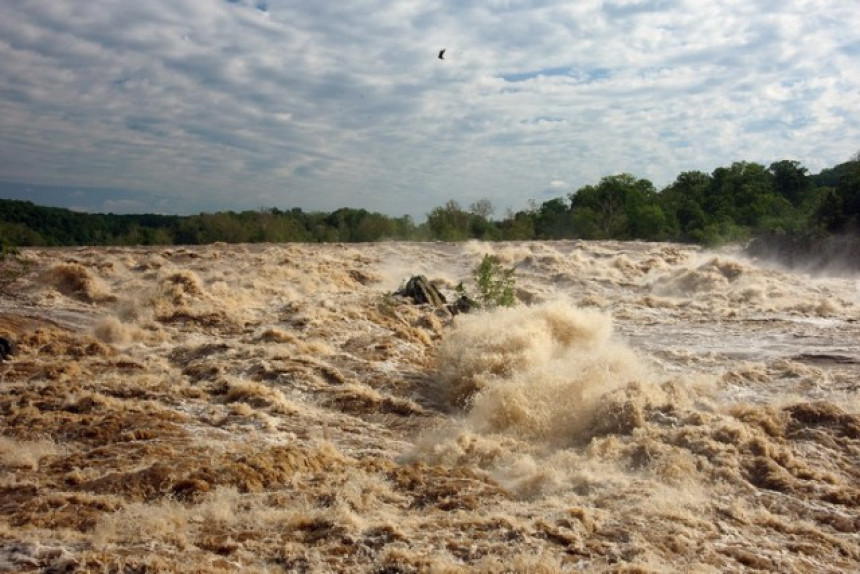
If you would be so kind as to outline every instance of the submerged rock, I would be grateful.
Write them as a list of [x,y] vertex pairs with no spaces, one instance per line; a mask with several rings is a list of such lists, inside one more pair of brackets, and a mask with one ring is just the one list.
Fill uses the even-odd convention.
[[467,295],[464,294],[459,296],[457,300],[452,304],[447,306],[448,310],[454,315],[461,313],[467,313],[480,308],[480,304]]

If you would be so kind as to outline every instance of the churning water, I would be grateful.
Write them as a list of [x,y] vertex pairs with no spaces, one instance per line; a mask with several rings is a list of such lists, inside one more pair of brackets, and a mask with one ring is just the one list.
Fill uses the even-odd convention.
[[[460,244],[274,245],[26,250],[33,272],[0,299],[0,333],[17,341],[17,354],[0,367],[0,571],[401,572],[723,572],[728,571],[839,572],[860,570],[860,278],[814,277],[746,259],[731,251],[710,252],[683,245],[610,242],[471,243]],[[390,294],[412,275],[425,274],[450,295],[460,281],[472,288],[471,271],[488,252],[516,271],[518,307],[455,316]]]

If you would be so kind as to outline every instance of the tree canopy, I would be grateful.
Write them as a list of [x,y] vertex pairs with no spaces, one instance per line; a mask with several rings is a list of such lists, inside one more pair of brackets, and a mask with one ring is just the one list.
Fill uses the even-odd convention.
[[694,170],[679,174],[674,181],[658,192],[652,182],[627,173],[605,176],[597,184],[584,186],[563,197],[552,198],[539,204],[530,200],[528,209],[517,211],[510,209],[502,220],[492,220],[496,208],[486,197],[471,203],[467,211],[455,198],[430,211],[424,223],[415,224],[409,216],[392,217],[362,209],[342,208],[330,213],[270,208],[256,211],[203,213],[193,216],[90,214],[36,205],[27,201],[0,199],[0,242],[17,246],[201,244],[215,242],[365,242],[385,240],[445,240],[611,239],[691,242],[710,245],[768,234],[827,234],[860,228],[860,152],[849,161],[812,174],[796,160],[780,160],[767,165],[741,161],[717,168],[710,174]]

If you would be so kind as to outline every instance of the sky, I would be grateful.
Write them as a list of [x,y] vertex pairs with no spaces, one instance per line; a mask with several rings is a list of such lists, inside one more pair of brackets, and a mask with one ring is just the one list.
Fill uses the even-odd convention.
[[352,207],[423,220],[428,212],[454,198],[463,207],[487,198],[496,209],[494,217],[576,191],[611,174],[630,173],[663,188],[684,171],[710,171],[737,161],[797,160],[813,173],[851,159],[860,149],[860,12],[856,0],[350,0],[3,0],[0,4],[0,196],[90,212],[183,214],[297,207],[313,212]]

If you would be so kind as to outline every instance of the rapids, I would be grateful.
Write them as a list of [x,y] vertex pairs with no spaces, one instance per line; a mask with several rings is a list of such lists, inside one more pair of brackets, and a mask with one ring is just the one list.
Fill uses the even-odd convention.
[[[843,572],[860,570],[860,277],[813,276],[743,257],[737,249],[712,251],[676,244],[565,241],[512,243],[311,245],[231,245],[23,250],[31,271],[0,295],[0,334],[16,341],[17,351],[0,369],[0,571],[399,572],[724,572],[728,571]],[[460,281],[474,291],[471,271],[487,253],[514,269],[519,306],[454,316],[441,309],[414,305],[392,293],[412,275],[424,274],[451,297]]]

